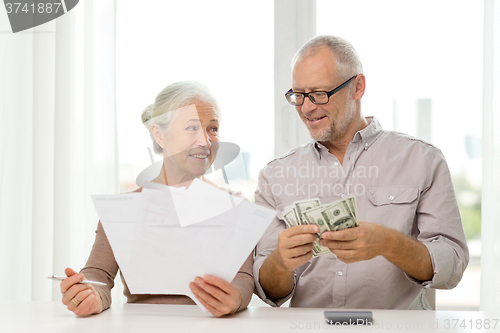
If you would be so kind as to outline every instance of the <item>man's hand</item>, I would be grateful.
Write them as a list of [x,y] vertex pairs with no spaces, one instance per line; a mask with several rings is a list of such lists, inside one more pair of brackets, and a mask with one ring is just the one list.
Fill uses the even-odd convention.
[[358,227],[336,231],[324,232],[321,237],[320,244],[329,248],[342,262],[349,263],[371,259],[379,255],[383,256],[410,276],[420,281],[427,281],[431,280],[434,274],[430,255],[426,246],[414,239],[406,236],[395,230],[376,224],[364,222],[359,222]]
[[281,266],[282,269],[289,272],[293,272],[298,267],[308,261],[312,258],[312,253],[313,243],[317,238],[316,234],[319,230],[318,226],[314,225],[298,225],[284,230],[279,234],[278,241],[278,245],[275,251],[277,254],[277,264]]
[[278,246],[264,262],[259,272],[259,281],[267,296],[271,299],[275,300],[286,296],[292,291],[294,284],[293,273],[296,268],[310,260],[312,257],[313,242],[318,238],[316,234],[319,230],[319,227],[315,225],[299,225],[281,231],[278,237]]
[[371,259],[379,255],[385,255],[390,249],[390,244],[387,233],[388,228],[376,224],[360,222],[357,227],[336,231],[328,231],[323,233],[319,244],[328,247],[342,262],[349,263]]

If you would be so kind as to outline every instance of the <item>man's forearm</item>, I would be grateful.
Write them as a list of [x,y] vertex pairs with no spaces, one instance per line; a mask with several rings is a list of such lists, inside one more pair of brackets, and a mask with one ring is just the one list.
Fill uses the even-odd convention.
[[388,229],[391,245],[388,251],[383,256],[410,276],[420,281],[427,281],[431,280],[434,274],[433,271],[431,258],[426,246],[414,239],[406,236],[393,229]]
[[264,262],[259,271],[259,281],[268,298],[275,300],[285,297],[293,290],[294,282],[293,271],[288,271],[278,264],[277,258],[278,254],[276,250],[271,253],[271,254]]

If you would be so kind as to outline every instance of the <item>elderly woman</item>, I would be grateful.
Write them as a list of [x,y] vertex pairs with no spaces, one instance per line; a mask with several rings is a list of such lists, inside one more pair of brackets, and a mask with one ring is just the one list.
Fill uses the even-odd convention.
[[[202,176],[211,165],[217,152],[214,143],[219,142],[219,130],[220,112],[217,102],[205,86],[195,82],[185,81],[169,85],[158,94],[154,104],[145,109],[142,116],[142,121],[150,133],[156,153],[163,154],[164,159],[161,173],[152,181],[171,186],[188,186],[196,176],[206,181]],[[65,272],[68,278],[61,282],[62,301],[68,309],[78,315],[97,314],[108,308],[111,303],[110,291],[114,284],[114,280],[119,268],[101,223],[99,221],[94,245],[86,265],[79,274],[68,267]],[[208,275],[198,277],[189,285],[196,298],[214,315],[218,317],[244,309],[249,303],[254,287],[252,271],[253,260],[251,254],[245,262],[231,283],[217,277]],[[131,294],[126,283],[126,277],[122,277],[124,292],[128,303],[196,304],[191,298],[181,295],[161,295]],[[85,278],[105,282],[106,286],[95,286],[78,283]]]

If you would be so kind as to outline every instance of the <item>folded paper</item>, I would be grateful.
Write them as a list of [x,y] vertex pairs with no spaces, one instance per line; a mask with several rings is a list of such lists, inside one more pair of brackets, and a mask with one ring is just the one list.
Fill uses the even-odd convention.
[[141,192],[116,195],[99,195],[91,196],[119,267],[132,294],[180,294],[189,296],[205,311],[188,286],[197,276],[202,277],[208,273],[231,282],[246,259],[275,216],[276,212],[254,204],[195,178],[188,189],[163,186],[146,185]]

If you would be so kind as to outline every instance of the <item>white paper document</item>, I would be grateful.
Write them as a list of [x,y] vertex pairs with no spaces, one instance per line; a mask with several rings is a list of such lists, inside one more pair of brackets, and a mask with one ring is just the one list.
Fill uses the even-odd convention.
[[119,267],[132,294],[180,294],[189,296],[206,312],[204,308],[191,292],[189,285],[197,276],[202,277],[209,274],[231,281],[275,216],[275,211],[259,206],[217,188],[196,178],[188,189],[163,186],[146,185],[141,192],[116,195],[99,195],[91,196]]

